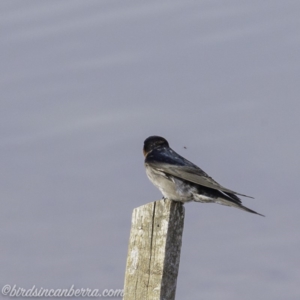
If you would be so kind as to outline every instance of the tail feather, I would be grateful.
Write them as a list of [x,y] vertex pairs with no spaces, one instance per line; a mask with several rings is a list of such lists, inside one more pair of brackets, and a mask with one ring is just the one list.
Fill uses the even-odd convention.
[[239,203],[234,202],[223,198],[217,198],[215,202],[222,205],[228,206],[235,207],[242,210],[247,211],[247,212],[259,215],[265,217],[265,216],[259,213],[255,212],[255,211],[248,208]]

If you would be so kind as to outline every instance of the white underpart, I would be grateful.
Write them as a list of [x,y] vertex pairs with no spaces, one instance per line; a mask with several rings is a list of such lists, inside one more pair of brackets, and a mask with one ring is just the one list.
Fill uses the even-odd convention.
[[194,194],[195,201],[203,202],[207,203],[205,202],[212,202],[213,199],[210,197],[198,194]]
[[193,201],[203,202],[205,203],[209,202],[213,202],[214,199],[204,195],[199,195],[196,187],[192,184],[188,184],[187,182],[175,177],[168,175],[161,171],[152,169],[146,165],[146,173],[151,182],[160,190],[164,197],[176,201],[186,202]]

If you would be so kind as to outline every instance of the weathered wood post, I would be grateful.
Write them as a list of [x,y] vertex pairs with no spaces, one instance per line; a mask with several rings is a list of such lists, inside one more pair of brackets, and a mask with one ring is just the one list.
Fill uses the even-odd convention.
[[125,278],[124,295],[124,300],[163,300],[171,300],[175,299],[176,285],[180,259],[180,254],[184,221],[184,208],[181,203],[169,200],[159,200],[134,209],[132,217],[132,223],[129,244]]

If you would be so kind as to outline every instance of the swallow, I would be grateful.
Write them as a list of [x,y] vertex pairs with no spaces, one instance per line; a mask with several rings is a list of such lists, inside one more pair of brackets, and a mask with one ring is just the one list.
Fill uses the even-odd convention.
[[192,201],[204,203],[215,203],[227,206],[235,207],[254,214],[262,215],[242,205],[241,199],[237,196],[252,197],[239,193],[224,187],[218,183],[200,168],[177,153],[169,147],[169,143],[165,138],[158,136],[150,136],[144,141],[143,154],[144,152],[146,173],[150,181],[160,190],[163,195],[163,199],[169,199],[174,201],[178,201],[183,203]]

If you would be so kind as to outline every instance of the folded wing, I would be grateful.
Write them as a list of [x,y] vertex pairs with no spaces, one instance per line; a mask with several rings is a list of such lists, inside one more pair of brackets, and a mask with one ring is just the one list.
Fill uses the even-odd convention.
[[157,170],[176,177],[196,184],[227,193],[238,195],[250,198],[254,198],[253,197],[242,194],[226,188],[222,186],[209,176],[203,171],[199,168],[195,168],[194,166],[178,166],[166,163],[158,162],[160,163],[150,162],[145,163]]

